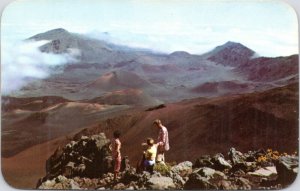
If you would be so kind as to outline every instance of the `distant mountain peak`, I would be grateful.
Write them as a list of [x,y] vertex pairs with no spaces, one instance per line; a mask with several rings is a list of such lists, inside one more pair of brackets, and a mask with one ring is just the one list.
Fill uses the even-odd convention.
[[184,51],[176,51],[174,52],[173,52],[169,55],[172,56],[180,56],[178,57],[185,56],[190,56],[190,54],[188,52]]
[[71,33],[68,31],[62,28],[56,28],[58,29],[54,29],[43,33],[40,33],[29,38],[29,39],[38,40],[49,40],[54,39],[59,37],[60,38],[67,36],[69,36]]
[[229,41],[224,44],[219,46],[218,46],[211,51],[205,54],[204,56],[208,59],[217,63],[224,65],[236,67],[237,66],[244,65],[249,60],[250,60],[255,53],[254,51],[240,43],[231,41]]
[[242,49],[247,50],[254,53],[254,51],[249,48],[238,42],[229,41],[224,44],[216,47],[213,51],[216,50],[221,50],[225,48],[234,49],[232,48],[238,49]]
[[47,32],[68,32],[66,29],[62,28],[55,28],[57,29],[53,29]]
[[241,43],[232,41],[229,41],[224,44],[225,46],[238,45],[243,45]]

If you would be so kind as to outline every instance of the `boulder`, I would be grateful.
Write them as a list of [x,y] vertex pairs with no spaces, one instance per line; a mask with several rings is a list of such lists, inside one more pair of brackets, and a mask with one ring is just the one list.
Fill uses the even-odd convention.
[[207,178],[208,180],[218,178],[222,179],[226,179],[226,175],[223,173],[219,171],[215,170],[211,168],[205,167],[197,169],[192,173],[196,173],[203,177]]
[[217,185],[215,185],[209,182],[209,180],[207,178],[203,177],[197,173],[192,173],[189,177],[188,181],[185,183],[184,188],[186,190],[207,190],[214,189],[214,190],[218,189]]
[[231,169],[232,167],[232,165],[228,162],[225,160],[223,155],[219,153],[220,154],[217,154],[212,158],[213,168],[217,170],[222,171],[226,169]]
[[173,181],[170,177],[160,176],[162,177],[152,177],[148,180],[146,184],[147,186],[147,188],[154,190],[171,190],[176,188],[176,187]]
[[242,171],[246,173],[248,172],[252,172],[256,170],[257,169],[257,165],[256,162],[240,162],[242,163],[237,163],[231,167],[233,168],[230,169],[230,173],[236,174],[236,172],[240,171],[240,172]]
[[38,188],[39,189],[67,189],[72,190],[77,189],[81,189],[78,183],[77,183],[73,180],[60,175],[56,178],[52,180],[48,180],[42,183]]
[[223,173],[219,171],[206,167],[202,167],[204,168],[195,169],[191,175],[189,177],[188,181],[185,183],[184,188],[185,189],[206,189],[204,190],[211,189],[219,189],[220,184],[221,185],[225,186],[225,183],[222,184],[221,181],[223,180],[227,180],[227,176]]
[[220,153],[219,153],[211,157],[208,155],[204,155],[199,158],[196,160],[194,166],[193,164],[193,168],[197,168],[206,167],[212,168],[217,170],[222,171],[226,169],[231,169],[232,167],[232,166],[229,162],[225,160],[224,156]]
[[240,178],[237,178],[236,183],[238,187],[239,190],[251,190],[252,188],[250,181],[247,179],[242,177],[238,177]]
[[129,184],[131,182],[135,182],[139,180],[142,177],[138,175],[140,174],[137,174],[135,169],[133,168],[131,168],[129,169],[123,173],[123,175],[121,181],[126,184]]
[[195,164],[194,162],[193,168],[210,167],[213,167],[214,164],[213,163],[211,160],[212,160],[210,156],[208,155],[204,155],[200,157],[201,158],[196,159]]
[[237,186],[232,182],[227,180],[222,180],[218,182],[218,189],[225,190],[237,190]]
[[277,178],[278,183],[282,184],[283,186],[287,186],[293,183],[296,178],[298,172],[299,158],[296,156],[283,156],[279,158],[275,163],[278,174],[278,180]]
[[60,175],[64,175],[69,178],[77,176],[81,176],[93,178],[94,177],[99,177],[101,174],[106,173],[112,169],[111,163],[112,159],[111,156],[111,152],[109,148],[109,141],[102,132],[101,134],[94,135],[90,137],[85,136],[81,136],[77,141],[72,141],[62,148],[58,148],[52,156],[47,160],[46,165],[47,177],[46,175],[45,179],[51,179]]
[[246,158],[240,151],[238,151],[234,148],[230,148],[229,153],[228,151],[228,156],[233,165],[240,164],[240,163],[244,163]]
[[184,161],[186,162],[182,162],[177,165],[176,165],[172,167],[171,168],[171,172],[179,175],[183,177],[183,176],[187,176],[192,173],[192,166],[193,166],[192,162],[188,161]]
[[270,166],[268,167],[264,167],[257,170],[253,172],[248,172],[249,175],[257,176],[262,177],[269,177],[273,175],[277,175],[277,171],[275,166]]
[[176,189],[182,188],[183,186],[186,182],[184,178],[178,174],[177,173],[173,173],[171,177],[172,178],[174,183],[175,183],[176,187]]
[[123,183],[120,183],[116,184],[113,188],[113,190],[124,190],[126,188],[124,184]]

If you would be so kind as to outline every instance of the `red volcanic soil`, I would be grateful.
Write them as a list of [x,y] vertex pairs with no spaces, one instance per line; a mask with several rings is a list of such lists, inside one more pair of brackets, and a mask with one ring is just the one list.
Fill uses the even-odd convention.
[[45,167],[46,169],[46,161],[57,148],[58,146],[67,144],[70,141],[64,137],[62,137],[51,141],[41,144],[36,145],[12,157],[8,158],[2,158],[1,161],[2,170],[2,174],[6,182],[11,186],[18,189],[30,189],[36,187],[37,180],[43,176],[46,172]]
[[249,80],[258,81],[268,82],[278,80],[286,77],[291,75],[295,75],[298,74],[299,65],[298,60],[299,56],[297,55],[294,55],[287,57],[267,58],[263,57],[250,60],[246,64],[235,69],[234,70],[247,76]]
[[250,90],[251,86],[249,84],[241,83],[233,81],[223,81],[219,82],[207,82],[193,88],[191,91],[195,93],[201,93],[220,94],[230,93],[242,93]]
[[3,96],[2,99],[2,112],[6,112],[11,111],[17,109],[34,111],[38,111],[45,108],[55,104],[62,103],[63,103],[70,100],[60,97],[56,96],[32,97],[28,98],[17,98],[13,97]]
[[145,73],[164,73],[169,72],[171,73],[182,72],[183,70],[174,64],[155,65],[145,64],[144,65],[143,63],[142,68]]
[[105,93],[103,96],[92,99],[87,102],[104,104],[115,105],[134,105],[139,106],[152,105],[156,105],[160,103],[159,101],[154,98],[153,98],[143,91],[144,90],[138,89],[123,89],[125,90],[121,90]]
[[[7,157],[12,156],[23,150],[36,144],[39,144],[70,133],[78,129],[83,128],[89,125],[96,123],[104,118],[113,116],[118,113],[118,112],[128,108],[127,106],[117,106],[103,105],[96,103],[66,102],[62,103],[58,103],[42,109],[38,111],[34,111],[21,109],[16,109],[2,114],[2,148],[1,150],[2,156]],[[23,103],[19,105],[23,108]]]
[[79,63],[75,64],[67,65],[66,66],[64,69],[65,72],[76,70],[87,69],[107,69],[113,66],[110,65],[112,64],[107,63],[103,64],[95,63]]
[[223,65],[231,66],[238,67],[236,66],[241,66],[248,62],[254,54],[255,52],[252,50],[239,43],[231,42],[230,41],[222,45],[217,47],[210,52],[206,53],[207,58],[210,60]]
[[[128,155],[132,165],[135,165],[141,154],[141,144],[148,137],[156,138],[158,130],[151,126],[154,119],[160,118],[169,131],[170,145],[172,149],[165,155],[168,162],[176,161],[178,162],[188,160],[193,161],[202,154],[225,153],[231,147],[235,147],[244,152],[261,148],[265,149],[270,148],[284,152],[290,153],[298,149],[298,83],[287,86],[270,90],[263,92],[231,96],[226,96],[209,99],[194,99],[166,105],[166,107],[150,111],[146,111],[147,108],[135,108],[121,112],[120,110],[117,115],[95,122],[95,120],[88,117],[80,119],[85,121],[93,120],[95,123],[82,130],[75,134],[74,139],[78,139],[83,135],[91,135],[101,132],[105,132],[108,137],[112,137],[112,132],[116,129],[120,129],[122,133],[121,139],[123,156]],[[65,142],[57,142],[53,146],[54,142],[50,141],[43,144],[32,147],[15,156],[4,159],[2,163],[3,171],[6,180],[10,180],[15,187],[25,188],[34,187],[39,177],[46,175],[43,170],[47,156],[53,153],[54,148]],[[34,173],[25,177],[25,172]],[[46,153],[45,148],[51,148]],[[23,179],[18,182],[17,177]],[[23,164],[30,164],[28,167]]]
[[120,89],[129,88],[147,88],[150,84],[150,83],[140,77],[136,74],[132,72],[124,71],[119,70],[119,71],[110,72],[103,75],[97,79],[86,86],[86,89],[99,90],[103,90],[112,91],[122,88]]
[[[235,147],[240,150],[244,151],[262,148],[271,148],[286,152],[292,152],[298,149],[298,84],[294,84],[286,87],[279,88],[264,92],[237,96],[228,96],[206,100],[200,99],[191,100],[169,105],[162,109],[146,112],[136,111],[104,122],[103,124],[82,133],[83,134],[91,134],[103,131],[109,134],[115,129],[120,128],[123,133],[122,141],[124,142],[123,152],[128,155],[131,160],[136,161],[139,157],[139,144],[143,142],[148,136],[156,137],[156,132],[151,126],[153,120],[160,117],[169,130],[170,138],[171,150],[167,155],[169,161],[175,160],[177,161],[190,160],[202,154],[206,154],[220,152],[226,152],[231,147]],[[104,124],[109,124],[110,129],[102,128]]]

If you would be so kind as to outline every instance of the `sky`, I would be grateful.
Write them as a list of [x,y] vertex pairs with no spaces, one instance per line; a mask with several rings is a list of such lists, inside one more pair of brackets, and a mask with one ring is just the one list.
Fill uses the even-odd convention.
[[3,12],[1,23],[1,39],[7,43],[25,39],[36,34],[57,28],[63,28],[71,32],[87,34],[97,38],[107,39],[113,43],[136,47],[146,48],[167,53],[175,51],[185,51],[196,54],[202,54],[228,41],[240,42],[255,51],[262,56],[286,56],[298,53],[298,30],[296,13],[290,6],[282,1],[269,0],[201,0],[170,0],[166,1],[158,0],[38,0],[17,0],[10,4]]

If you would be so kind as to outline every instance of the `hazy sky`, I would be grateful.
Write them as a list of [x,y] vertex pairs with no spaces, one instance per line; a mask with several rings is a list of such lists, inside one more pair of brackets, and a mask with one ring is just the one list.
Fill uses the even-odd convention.
[[[298,53],[298,37],[297,16],[293,9],[282,1],[270,1],[266,0],[258,1],[251,0],[229,1],[212,0],[208,1],[194,0],[170,0],[166,1],[160,0],[141,0],[137,1],[121,0],[26,0],[17,0],[9,5],[3,12],[1,27],[2,40],[6,42],[24,39],[41,32],[57,28],[64,28],[72,32],[86,33],[95,37],[108,39],[113,42],[136,47],[148,48],[169,53],[173,51],[182,50],[198,54],[203,53],[230,40],[242,43],[263,56],[284,56]],[[102,34],[102,32],[108,32],[107,36]]]

